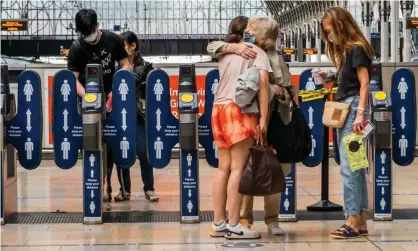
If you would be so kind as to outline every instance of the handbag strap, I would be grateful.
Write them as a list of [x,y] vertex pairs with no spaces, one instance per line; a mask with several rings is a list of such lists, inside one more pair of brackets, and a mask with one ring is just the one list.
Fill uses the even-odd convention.
[[266,133],[261,133],[259,129],[257,129],[256,140],[256,145],[261,148],[263,148],[267,145],[265,143],[267,142],[266,135]]

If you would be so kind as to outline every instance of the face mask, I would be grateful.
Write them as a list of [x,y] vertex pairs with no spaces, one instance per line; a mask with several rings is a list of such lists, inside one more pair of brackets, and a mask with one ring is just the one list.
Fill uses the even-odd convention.
[[243,36],[244,38],[244,42],[253,43],[253,45],[256,41],[256,36],[254,35],[252,35],[246,32],[245,31]]
[[98,38],[100,34],[99,30],[96,30],[95,32],[88,36],[83,39],[88,43],[92,43],[93,45],[96,41],[97,43]]
[[328,40],[332,43],[334,43],[334,41],[331,37],[331,35],[328,35]]

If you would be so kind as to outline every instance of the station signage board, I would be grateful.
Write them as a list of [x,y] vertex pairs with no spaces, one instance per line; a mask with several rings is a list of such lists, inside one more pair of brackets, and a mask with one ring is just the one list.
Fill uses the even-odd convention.
[[409,17],[411,18],[407,18],[407,22],[406,27],[408,29],[418,29],[418,17]]
[[28,20],[20,19],[13,20],[9,19],[3,19],[5,20],[1,20],[1,30],[4,31],[27,31],[28,27]]

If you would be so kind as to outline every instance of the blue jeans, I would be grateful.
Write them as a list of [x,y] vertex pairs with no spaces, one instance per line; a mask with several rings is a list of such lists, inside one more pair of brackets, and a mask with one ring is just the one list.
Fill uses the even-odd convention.
[[340,172],[343,184],[344,208],[346,217],[353,215],[360,215],[360,211],[368,209],[368,194],[366,176],[366,170],[365,168],[352,172],[348,161],[347,156],[342,139],[344,136],[352,133],[352,125],[356,117],[357,109],[359,102],[359,96],[354,97],[348,97],[343,102],[347,104],[352,103],[343,128],[337,128],[337,139],[340,157]]
[[141,175],[144,186],[143,188],[144,192],[149,191],[154,191],[154,184],[153,167],[149,162],[147,156],[146,139],[145,124],[139,123],[141,124],[137,124],[136,147],[136,151],[139,161],[140,161]]

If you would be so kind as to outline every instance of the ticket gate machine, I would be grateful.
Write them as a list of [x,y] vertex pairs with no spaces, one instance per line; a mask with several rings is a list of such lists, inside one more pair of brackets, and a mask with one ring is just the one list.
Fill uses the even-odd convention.
[[180,75],[178,96],[179,112],[179,125],[180,160],[181,201],[181,223],[196,223],[200,222],[199,202],[199,161],[198,150],[199,146],[198,127],[198,101],[195,77],[195,65],[180,65]]
[[1,174],[0,178],[1,204],[1,225],[5,224],[5,219],[12,214],[17,212],[17,173],[16,150],[12,145],[7,143],[6,138],[7,132],[4,123],[14,117],[16,113],[15,95],[10,93],[8,66],[3,64],[1,68],[0,97],[0,170]]
[[371,94],[371,121],[375,128],[370,145],[369,146],[372,154],[369,154],[370,166],[370,172],[372,180],[372,196],[368,196],[373,199],[371,206],[373,209],[373,219],[377,221],[382,220],[392,220],[392,104],[390,92],[380,91],[373,91]]
[[103,168],[106,157],[106,153],[103,147],[102,134],[102,122],[105,117],[104,101],[105,97],[103,87],[103,80],[102,65],[98,64],[89,64],[86,68],[86,79],[85,94],[82,100],[81,115],[82,113],[82,144],[83,168],[84,194],[83,198],[84,224],[93,224],[102,223],[103,217],[102,199],[103,195],[102,191],[103,181],[102,177],[104,172]]
[[39,74],[34,71],[28,70],[23,71],[19,76],[17,85],[18,97],[18,104],[17,106],[15,97],[10,91],[8,69],[7,65],[1,65],[1,72],[0,97],[0,108],[1,112],[0,117],[0,158],[1,182],[0,186],[1,192],[1,223],[4,224],[9,216],[17,212],[17,159],[22,167],[29,170],[35,169],[40,165],[42,157],[41,153],[42,145],[43,116],[42,111],[41,80]]

